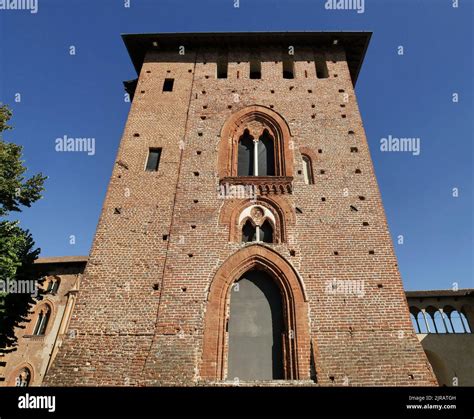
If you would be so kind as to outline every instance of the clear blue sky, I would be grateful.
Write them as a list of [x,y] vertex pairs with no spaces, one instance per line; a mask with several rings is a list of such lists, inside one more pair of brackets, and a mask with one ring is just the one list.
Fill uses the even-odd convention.
[[[26,163],[31,173],[41,171],[49,177],[44,198],[19,216],[22,226],[31,230],[43,256],[88,255],[130,104],[124,102],[122,81],[137,77],[120,37],[121,33],[215,31],[349,31],[356,30],[373,31],[373,37],[357,83],[358,99],[404,283],[407,289],[426,289],[449,288],[454,281],[462,288],[473,287],[473,58],[472,1],[460,0],[459,8],[452,8],[452,0],[366,0],[364,14],[353,11],[327,11],[322,0],[241,0],[239,9],[234,7],[234,0],[160,1],[131,0],[131,7],[125,9],[123,0],[39,0],[39,12],[0,10],[0,101],[12,106],[14,131],[6,133],[5,139],[23,145]],[[380,138],[388,137],[421,137],[421,154],[417,157],[407,153],[384,153],[380,151]],[[55,139],[64,136],[96,138],[96,154],[55,152]],[[404,235],[404,245],[397,245],[397,235]],[[71,44],[77,49],[75,57],[68,54]],[[459,103],[452,103],[453,92],[459,93]],[[404,56],[397,55],[397,46],[404,46]],[[459,198],[451,196],[454,187],[459,188]],[[69,235],[77,236],[74,246],[69,243]],[[15,93],[21,93],[21,103],[15,103]]]

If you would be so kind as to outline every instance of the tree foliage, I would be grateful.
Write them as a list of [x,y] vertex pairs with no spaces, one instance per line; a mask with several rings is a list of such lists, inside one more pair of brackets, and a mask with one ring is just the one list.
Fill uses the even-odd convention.
[[13,350],[18,342],[14,332],[16,327],[25,328],[25,322],[32,307],[41,297],[41,292],[36,293],[12,291],[13,290],[24,290],[21,284],[31,281],[41,284],[41,274],[33,264],[41,251],[36,247],[30,231],[20,228],[19,222],[5,219],[12,212],[21,211],[21,206],[28,207],[41,197],[44,187],[45,176],[37,174],[25,179],[26,168],[22,159],[22,147],[12,143],[4,142],[2,133],[11,128],[8,124],[12,114],[8,107],[4,105],[0,107],[0,352],[7,352]]

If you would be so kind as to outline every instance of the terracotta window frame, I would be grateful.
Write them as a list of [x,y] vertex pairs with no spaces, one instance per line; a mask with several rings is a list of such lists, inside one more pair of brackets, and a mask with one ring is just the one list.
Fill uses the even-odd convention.
[[[30,337],[35,336],[37,337],[46,336],[49,331],[51,327],[54,311],[53,305],[48,301],[41,303],[35,310],[31,324],[30,328],[31,327],[29,335]],[[35,333],[41,329],[39,329],[41,325],[39,323],[40,321],[44,321],[44,316],[45,310],[48,316],[46,321],[46,325],[44,327],[44,333]]]
[[230,291],[233,284],[241,278],[243,274],[252,269],[263,270],[275,280],[281,291],[284,316],[285,332],[283,339],[284,380],[310,380],[310,357],[317,362],[318,354],[315,344],[311,345],[308,300],[302,279],[290,264],[281,256],[271,249],[260,244],[253,244],[238,251],[224,262],[217,272],[211,284],[208,296],[205,318],[203,351],[199,370],[201,379],[205,381],[220,381],[229,379],[227,373],[228,339],[227,325],[230,301]]
[[267,129],[275,144],[274,154],[275,164],[275,176],[248,176],[250,181],[257,179],[268,178],[293,178],[293,165],[292,138],[290,130],[286,122],[283,117],[273,110],[259,105],[253,105],[242,109],[232,114],[224,124],[221,131],[219,148],[218,165],[218,174],[221,181],[227,178],[238,178],[243,181],[246,177],[238,176],[238,146],[240,139],[247,129],[253,138],[259,138],[265,129]]
[[[34,382],[35,377],[35,373],[34,369],[32,365],[28,363],[22,363],[22,364],[16,367],[10,375],[10,377],[8,381],[7,380],[7,385],[11,387],[31,387]],[[29,374],[28,384],[25,386],[18,386],[17,378],[19,377],[23,370],[27,370]]]

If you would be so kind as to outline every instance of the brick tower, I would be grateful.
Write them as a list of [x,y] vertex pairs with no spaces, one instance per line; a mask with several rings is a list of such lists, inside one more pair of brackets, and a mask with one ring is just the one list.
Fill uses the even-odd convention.
[[431,369],[413,329],[353,88],[370,38],[370,33],[310,33],[224,33],[124,35],[123,39],[140,78],[125,84],[134,97],[118,153],[90,256],[67,337],[46,378],[46,385],[195,385],[227,382],[277,384],[316,383],[320,385],[437,385]]

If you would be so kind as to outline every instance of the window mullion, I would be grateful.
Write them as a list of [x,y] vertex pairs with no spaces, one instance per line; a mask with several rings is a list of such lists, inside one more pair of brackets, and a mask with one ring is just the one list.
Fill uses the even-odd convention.
[[254,140],[254,176],[258,176],[258,140]]
[[44,314],[43,318],[42,319],[39,327],[39,331],[38,331],[40,335],[43,335],[45,331],[43,330],[45,321],[46,321],[47,314]]
[[43,313],[41,312],[40,312],[38,317],[36,325],[34,330],[33,335],[35,335],[40,334],[37,332],[39,332],[43,317]]

